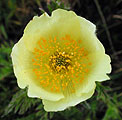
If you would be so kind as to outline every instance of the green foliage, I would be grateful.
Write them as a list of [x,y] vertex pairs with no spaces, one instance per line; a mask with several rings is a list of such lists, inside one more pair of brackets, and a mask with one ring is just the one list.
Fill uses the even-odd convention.
[[11,58],[10,59],[11,48],[7,42],[6,42],[0,46],[0,80],[2,80],[6,77],[10,75],[13,71],[12,72]]
[[6,40],[8,38],[5,28],[3,25],[0,25],[0,30]]
[[52,11],[59,8],[63,9],[67,9],[67,10],[71,8],[67,5],[64,5],[63,1],[62,3],[61,0],[52,0],[50,4],[48,4],[48,8],[51,14],[52,12]]
[[104,120],[112,120],[113,119],[114,120],[121,119],[120,114],[119,116],[119,112],[116,106],[112,104],[109,104],[105,115],[103,119]]
[[9,104],[5,110],[5,114],[3,115],[7,115],[11,112],[17,113],[20,114],[20,115],[25,113],[28,109],[36,104],[39,100],[39,99],[34,100],[36,99],[32,99],[28,97],[27,98],[26,91],[27,90],[21,90],[17,92],[16,93],[13,97]]
[[108,105],[107,106],[107,109],[105,114],[103,120],[119,120],[117,119],[121,120],[121,113],[120,115],[119,110],[122,106],[122,105],[118,104],[122,101],[119,101],[119,93],[117,96],[116,94],[112,96],[110,95],[112,94],[108,94],[107,91],[110,91],[108,92],[112,91],[112,88],[104,86],[99,83],[97,85],[98,98],[97,96],[98,101],[99,99],[103,100],[104,104]]
[[[8,27],[7,25],[10,23],[11,23],[11,19],[14,15],[16,8],[16,0],[11,0],[7,1],[9,0],[5,0],[1,2],[0,3],[0,29],[1,33],[0,34],[4,37],[2,38],[8,39],[7,31]],[[5,22],[2,22],[3,21]]]
[[[15,93],[17,94],[14,94],[10,102],[7,107],[6,106],[3,116],[2,114],[2,118],[3,118],[12,113],[16,114],[17,115],[21,115],[22,117],[16,119],[19,120],[34,120],[32,119],[37,118],[39,119],[40,117],[40,120],[47,119],[48,117],[48,113],[47,113],[43,110],[43,106],[40,99],[29,98],[27,95],[27,89],[23,89],[25,90],[20,90]],[[22,114],[23,116],[25,113],[28,115],[23,117]],[[53,115],[54,114],[50,115],[53,116]],[[30,113],[31,111],[31,115]]]

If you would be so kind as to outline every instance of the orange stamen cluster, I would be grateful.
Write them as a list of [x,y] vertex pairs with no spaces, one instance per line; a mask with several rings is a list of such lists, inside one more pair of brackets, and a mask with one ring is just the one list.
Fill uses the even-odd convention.
[[85,49],[85,48],[78,45],[82,43],[82,41],[81,40],[75,41],[77,40],[73,40],[69,35],[67,35],[61,38],[56,38],[56,36],[53,40],[52,38],[47,39],[41,38],[39,42],[38,41],[38,45],[34,50],[33,54],[34,56],[32,60],[33,64],[33,70],[37,79],[37,83],[39,83],[41,87],[42,87],[47,90],[53,92],[74,93],[77,87],[81,85],[84,80],[85,76],[89,73],[90,69],[90,67],[92,64],[93,63],[89,62],[89,58],[87,57],[88,53]]
[[51,69],[57,73],[64,73],[69,70],[69,69],[71,66],[71,61],[72,55],[70,55],[64,52],[59,52],[58,50],[53,54],[55,55],[51,55],[49,59],[49,64]]

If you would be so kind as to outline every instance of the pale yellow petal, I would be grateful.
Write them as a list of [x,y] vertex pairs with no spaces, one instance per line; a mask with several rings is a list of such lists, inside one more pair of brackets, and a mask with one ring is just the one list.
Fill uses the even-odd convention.
[[64,21],[64,19],[65,17],[67,21],[67,18],[70,19],[74,17],[76,17],[78,16],[74,13],[76,12],[70,11],[69,11],[61,9],[56,9],[58,10],[54,10],[52,13],[51,17],[54,17],[52,18],[56,20],[59,19]]
[[103,46],[99,40],[97,39],[96,34],[96,26],[94,24],[82,17],[78,17],[80,22],[80,35],[82,42],[82,44],[81,45],[85,47],[86,47],[89,52],[101,51],[105,53],[105,50]]
[[[73,11],[67,11],[60,9],[53,11],[51,18],[52,16],[52,18],[55,23],[53,27],[57,32],[56,34],[58,33],[58,36],[66,36],[64,35],[68,34],[72,37],[71,38],[77,41],[81,40],[81,44],[80,45],[81,47],[85,47],[89,53],[90,52],[101,51],[105,53],[105,50],[103,46],[99,40],[97,39],[96,35],[95,31],[96,33],[96,26],[94,24],[82,17],[77,16]],[[60,32],[59,34],[58,32],[59,30]]]
[[34,82],[33,84],[33,81],[31,81],[28,87],[28,96],[31,97],[35,97],[43,99],[49,99],[47,100],[57,101],[63,98],[64,98],[63,94],[57,94],[59,93],[55,94],[57,93],[51,93],[45,90],[38,85],[37,86]]
[[94,53],[88,55],[89,60],[91,63],[91,64],[88,69],[89,69],[89,72],[82,82],[81,85],[79,83],[79,87],[75,88],[77,89],[76,94],[79,96],[82,92],[85,93],[89,92],[94,86],[96,80],[97,81],[104,81],[109,79],[108,75],[106,74],[109,74],[111,71],[111,66],[110,61],[111,63],[110,57],[108,55],[104,54],[101,52],[98,52]]
[[[58,38],[56,39],[61,38],[67,34],[75,34],[75,31],[78,30],[79,26],[77,18],[74,12],[70,11],[70,12],[64,10],[58,9],[53,12],[51,17],[49,16],[45,13],[39,17],[37,16],[34,17],[33,20],[30,21],[26,27],[24,33],[23,37],[26,45],[29,50],[32,51],[34,50],[32,49],[38,45],[38,41],[42,40],[41,37],[45,38],[48,42],[49,38],[52,38],[56,37]],[[72,18],[70,19],[65,19],[65,17]],[[75,30],[71,29],[74,28]]]
[[24,74],[26,72],[25,68],[25,64],[27,67],[28,63],[28,57],[29,59],[28,55],[29,56],[26,48],[21,38],[20,41],[13,46],[15,47],[13,47],[11,55],[12,59],[13,67],[15,75],[17,78],[17,82],[20,88],[25,88],[26,87],[28,82],[25,77]]
[[51,29],[50,26],[50,18],[47,13],[42,14],[39,18],[38,16],[34,16],[32,20],[28,23],[24,31],[24,36],[23,34],[24,41],[27,47],[27,49],[31,50],[30,51],[34,50],[32,49],[38,45],[37,41],[38,42],[42,36],[46,36],[45,33]]
[[101,53],[97,52],[99,53],[96,53],[89,55],[89,59],[90,57],[93,64],[92,66],[93,68],[91,74],[91,78],[95,79],[95,81],[102,81],[110,79],[109,78],[107,74],[109,74],[110,73],[112,69],[111,68],[111,63],[110,65],[111,61],[110,57],[106,54]]
[[46,99],[42,100],[42,103],[43,101],[45,111],[50,112],[51,111],[55,111],[55,112],[64,110],[65,109],[69,107],[74,106],[80,103],[81,102],[85,101],[86,100],[92,96],[94,92],[95,88],[95,85],[94,88],[90,91],[87,93],[81,93],[79,97],[74,94],[70,95],[67,97],[65,97],[65,98],[58,101],[53,102],[55,101],[44,100]]
[[21,38],[21,40],[13,47],[11,55],[13,64],[14,72],[17,79],[18,86],[23,89],[23,88],[28,87],[28,95],[31,97],[37,97],[39,98],[52,100],[56,101],[64,97],[63,94],[59,93],[60,94],[52,93],[43,89],[40,84],[37,84],[37,79],[34,75],[33,70],[31,59],[32,59],[32,54],[26,47],[24,43],[23,38]]

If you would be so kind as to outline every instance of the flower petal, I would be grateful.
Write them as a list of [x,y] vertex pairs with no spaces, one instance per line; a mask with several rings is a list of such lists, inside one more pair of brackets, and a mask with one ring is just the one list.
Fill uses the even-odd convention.
[[55,101],[44,100],[46,99],[42,100],[42,101],[44,105],[44,109],[49,112],[50,111],[56,111],[54,112],[59,111],[61,111],[69,107],[74,106],[78,104],[83,101],[84,101],[92,96],[94,92],[96,86],[94,86],[94,88],[90,91],[87,93],[81,93],[79,97],[74,94],[71,95],[65,98],[58,101],[53,102]]
[[[42,37],[44,37],[48,42],[48,40],[50,37],[53,38],[55,37],[60,38],[66,35],[67,34],[75,34],[75,31],[79,29],[79,23],[78,18],[77,18],[75,13],[71,11],[69,12],[64,10],[58,9],[53,12],[51,18],[49,15],[45,13],[39,17],[35,16],[28,24],[25,29],[23,37],[26,45],[29,50],[32,51],[33,51],[33,48],[37,46],[39,40],[40,42],[41,38]],[[70,19],[65,19],[67,17]]]
[[[88,52],[93,52],[97,50],[102,51],[105,53],[105,50],[103,46],[99,40],[97,39],[96,35],[95,31],[96,33],[96,26],[94,24],[82,17],[77,16],[73,11],[67,11],[60,9],[55,10],[52,14],[52,19],[55,19],[55,23],[59,23],[55,26],[52,27],[55,27],[56,31],[62,31],[60,32],[63,37],[66,34],[70,34],[73,39],[77,41],[81,40],[83,42],[80,45],[82,46],[80,47],[85,46]],[[77,30],[77,34],[75,34],[76,32]],[[67,18],[69,19],[66,19]]]
[[83,80],[81,85],[78,85],[81,87],[77,88],[79,87],[75,88],[78,90],[76,92],[77,96],[80,96],[81,93],[86,93],[90,91],[92,89],[93,89],[95,82],[96,81],[103,81],[109,79],[108,75],[105,75],[111,72],[111,67],[110,63],[111,61],[109,56],[105,54],[104,54],[101,52],[95,52],[97,53],[92,53],[88,55],[89,60],[92,64],[89,67],[89,72],[90,70],[89,74],[86,75],[88,76],[85,76],[84,80]]
[[54,10],[52,13],[51,17],[54,17],[52,18],[56,20],[59,19],[64,21],[64,17],[65,18],[68,19],[66,18],[70,19],[74,17],[76,17],[78,16],[74,13],[76,12],[70,11],[69,11],[61,9],[56,9],[58,10]]
[[32,20],[28,23],[24,31],[24,33],[23,37],[26,45],[29,50],[32,51],[33,49],[37,44],[37,43],[40,39],[40,37],[50,29],[50,18],[47,13],[42,14],[39,18],[38,16],[34,16]]
[[96,81],[103,81],[109,79],[108,75],[106,75],[110,73],[112,69],[111,68],[111,63],[110,65],[111,61],[111,60],[109,56],[100,52],[96,52],[96,53],[93,54],[93,53],[89,55],[89,57],[91,60],[93,64],[92,67],[93,68],[91,74],[92,78]]
[[40,98],[41,97],[43,99],[47,99],[51,100],[56,101],[64,97],[63,94],[59,93],[60,94],[54,93],[52,93],[47,91],[42,88],[41,87],[41,86],[36,83],[36,79],[37,80],[34,76],[34,74],[32,70],[33,69],[31,63],[32,65],[31,58],[30,56],[33,54],[29,52],[24,43],[23,38],[21,38],[21,40],[14,46],[11,54],[12,58],[13,66],[15,75],[17,78],[17,82],[19,86],[19,87],[23,89],[23,88],[28,87],[28,96],[31,97],[36,97]]
[[[11,56],[12,58],[14,72],[16,77],[17,77],[17,81],[20,88],[22,88],[22,89],[26,87],[28,82],[28,81],[24,79],[26,79],[24,75],[25,71],[26,70],[22,67],[26,67],[23,65],[27,65],[28,63],[28,62],[24,60],[28,60],[27,57],[28,57],[28,53],[26,49],[22,40],[21,38],[20,41],[16,44],[14,46],[12,50]],[[24,58],[25,57],[27,58]]]
[[105,50],[103,46],[99,40],[97,39],[96,35],[95,31],[96,33],[96,26],[94,24],[82,17],[78,17],[80,22],[80,36],[82,39],[82,44],[80,45],[85,46],[86,46],[86,47],[89,52],[93,52],[97,50],[97,51],[101,51],[105,53]]

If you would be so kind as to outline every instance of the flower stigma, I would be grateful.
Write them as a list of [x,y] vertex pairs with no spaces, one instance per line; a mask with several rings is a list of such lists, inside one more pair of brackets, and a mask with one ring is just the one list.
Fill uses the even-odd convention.
[[72,55],[70,55],[64,52],[59,52],[59,50],[58,50],[53,54],[55,55],[51,55],[49,59],[49,64],[52,70],[56,72],[57,73],[63,73],[67,71],[71,68],[71,61]]

